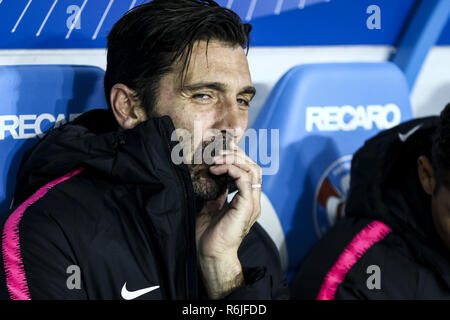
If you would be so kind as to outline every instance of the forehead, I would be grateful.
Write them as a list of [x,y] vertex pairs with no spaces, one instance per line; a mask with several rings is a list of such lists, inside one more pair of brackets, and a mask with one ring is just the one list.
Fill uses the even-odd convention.
[[251,85],[251,78],[247,58],[244,49],[239,46],[232,46],[216,41],[210,41],[207,45],[207,41],[198,41],[193,48],[191,58],[187,67],[184,84],[187,84],[198,81],[216,81],[227,82],[231,85],[242,86],[242,87]]

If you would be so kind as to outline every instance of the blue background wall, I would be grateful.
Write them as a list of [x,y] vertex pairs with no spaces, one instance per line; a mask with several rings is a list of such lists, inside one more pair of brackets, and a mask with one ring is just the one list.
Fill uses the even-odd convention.
[[[418,0],[242,0],[219,0],[220,5],[229,6],[245,20],[249,20],[254,26],[252,37],[252,46],[299,46],[322,45],[395,45],[403,31],[403,27]],[[0,0],[0,49],[105,48],[107,34],[113,25],[129,8],[147,2],[143,0]],[[382,18],[382,30],[369,30],[365,25],[369,16],[366,12],[369,5],[376,5],[381,8]],[[77,27],[70,32],[70,26],[76,15],[76,11],[70,10],[73,5],[83,7]],[[437,45],[450,45],[450,22],[446,27]]]

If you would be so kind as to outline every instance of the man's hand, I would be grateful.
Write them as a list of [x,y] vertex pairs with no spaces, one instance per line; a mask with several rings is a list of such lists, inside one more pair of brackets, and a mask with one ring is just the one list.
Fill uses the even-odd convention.
[[217,199],[206,204],[196,221],[196,237],[198,252],[198,259],[204,281],[209,297],[213,299],[219,299],[245,284],[241,265],[238,258],[237,251],[243,239],[260,215],[260,206],[261,188],[252,188],[252,185],[260,185],[262,180],[262,169],[256,164],[240,149],[232,144],[232,150],[222,151],[219,156],[214,158],[214,165],[210,167],[210,172],[215,175],[227,174],[235,180],[238,191],[229,204],[225,205],[228,191]]

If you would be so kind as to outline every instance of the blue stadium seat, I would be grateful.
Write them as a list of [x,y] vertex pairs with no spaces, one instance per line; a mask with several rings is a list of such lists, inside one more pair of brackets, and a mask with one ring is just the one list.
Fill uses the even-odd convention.
[[107,108],[103,87],[104,70],[96,67],[63,65],[35,65],[33,66],[0,66],[0,183],[0,214],[4,214],[8,210],[12,199],[18,167],[25,151],[37,142],[42,133],[53,127],[58,126],[86,111],[97,108]]
[[[380,131],[412,118],[408,85],[402,72],[391,62],[381,63],[347,63],[302,65],[289,70],[276,85],[255,121],[253,125],[253,129],[279,129],[279,168],[277,174],[265,175],[263,179],[263,191],[270,201],[280,221],[287,251],[287,275],[290,280],[311,247],[345,211],[345,201],[350,182],[350,171],[352,155],[366,140]],[[259,164],[263,167],[268,167],[258,159]]]

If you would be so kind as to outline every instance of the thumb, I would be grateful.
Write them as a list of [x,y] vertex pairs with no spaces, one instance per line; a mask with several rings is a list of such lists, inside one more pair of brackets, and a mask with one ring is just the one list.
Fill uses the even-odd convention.
[[216,199],[208,201],[205,205],[202,211],[202,213],[206,213],[206,212],[210,213],[218,211],[222,209],[227,200],[228,194],[228,188],[225,192]]

